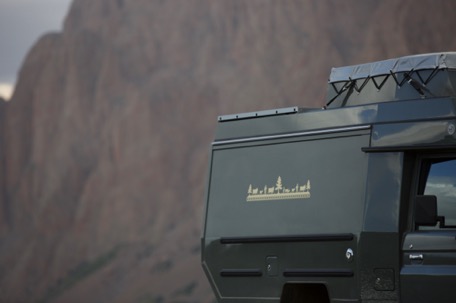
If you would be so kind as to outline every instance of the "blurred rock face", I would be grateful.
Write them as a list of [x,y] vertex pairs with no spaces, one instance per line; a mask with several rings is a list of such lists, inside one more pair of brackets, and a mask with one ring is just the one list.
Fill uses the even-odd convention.
[[0,302],[44,301],[68,302],[211,302],[213,297],[200,266],[199,250],[209,146],[216,123],[216,115],[297,105],[305,107],[324,105],[326,80],[332,66],[348,65],[418,53],[452,50],[456,48],[451,30],[456,22],[453,1],[358,1],[170,0],[75,0],[66,20],[63,32],[42,37],[32,49],[23,65],[13,101],[0,103]]

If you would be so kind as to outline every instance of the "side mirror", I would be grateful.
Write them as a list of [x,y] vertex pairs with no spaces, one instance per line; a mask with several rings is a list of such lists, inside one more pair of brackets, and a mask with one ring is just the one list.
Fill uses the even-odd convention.
[[438,223],[437,210],[437,197],[433,195],[420,195],[415,197],[415,222],[416,226],[434,226]]

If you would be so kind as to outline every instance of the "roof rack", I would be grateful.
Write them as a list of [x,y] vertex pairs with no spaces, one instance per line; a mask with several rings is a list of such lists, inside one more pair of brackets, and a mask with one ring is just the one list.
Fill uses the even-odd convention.
[[290,107],[277,109],[260,111],[235,114],[219,116],[217,121],[222,122],[236,120],[256,118],[270,116],[285,115],[297,113],[304,111],[305,109],[301,108],[294,106],[296,107]]

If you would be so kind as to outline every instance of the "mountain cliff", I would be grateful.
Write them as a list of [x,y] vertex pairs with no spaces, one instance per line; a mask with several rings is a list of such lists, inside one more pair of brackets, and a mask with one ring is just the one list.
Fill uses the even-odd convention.
[[450,1],[390,1],[349,1],[181,0],[75,0],[66,18],[63,32],[44,35],[30,51],[23,64],[12,101],[0,103],[0,302],[210,302],[214,299],[200,266],[200,241],[209,146],[216,124],[216,115],[289,106],[324,106],[327,79],[331,67],[365,62],[412,54],[456,49],[451,29],[456,25],[455,4]]

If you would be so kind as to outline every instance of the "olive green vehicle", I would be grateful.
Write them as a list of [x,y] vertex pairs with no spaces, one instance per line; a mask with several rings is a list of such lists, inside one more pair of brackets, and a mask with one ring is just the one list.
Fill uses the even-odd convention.
[[288,108],[219,117],[215,139],[212,146],[206,200],[205,222],[202,240],[202,265],[219,302],[447,302],[456,303],[456,53],[441,53],[405,57],[372,63],[333,69],[329,78],[327,107],[320,109]]

